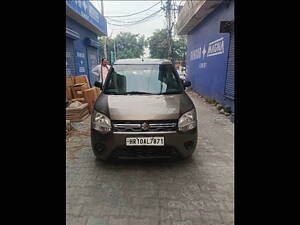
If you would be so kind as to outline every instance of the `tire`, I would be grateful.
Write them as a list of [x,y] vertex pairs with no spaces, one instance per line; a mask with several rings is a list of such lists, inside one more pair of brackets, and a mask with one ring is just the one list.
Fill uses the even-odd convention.
[[181,161],[185,161],[186,160],[191,159],[193,154],[191,154],[187,156],[179,156],[179,158]]
[[101,158],[93,149],[93,153],[95,157],[95,159],[96,161],[101,162],[107,161],[107,158],[106,160]]

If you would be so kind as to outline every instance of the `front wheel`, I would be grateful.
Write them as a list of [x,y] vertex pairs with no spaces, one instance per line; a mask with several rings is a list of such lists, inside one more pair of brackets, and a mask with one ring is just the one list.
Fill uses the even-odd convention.
[[186,161],[185,160],[191,159],[193,154],[191,154],[187,156],[181,156],[177,157],[182,161]]
[[104,159],[100,157],[99,153],[95,152],[97,151],[93,149],[93,153],[95,157],[95,160],[99,162],[103,162],[108,161],[108,159]]

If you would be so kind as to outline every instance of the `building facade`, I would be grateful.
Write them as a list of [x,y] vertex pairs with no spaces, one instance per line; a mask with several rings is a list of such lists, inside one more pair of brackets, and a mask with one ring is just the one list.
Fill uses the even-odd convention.
[[98,37],[103,36],[107,36],[107,26],[106,19],[101,14],[93,5],[90,1],[83,1],[68,0],[66,3],[66,76],[70,76],[87,75],[91,86],[93,86],[94,82],[100,78],[91,73],[92,68],[99,64],[100,58],[100,49],[103,50],[101,45],[99,41],[98,42]]
[[229,107],[234,111],[234,0],[206,0],[204,1],[187,1],[179,14],[178,21],[176,25],[177,31],[179,35],[187,35],[187,55],[186,60],[187,78],[192,82],[192,89],[200,94],[200,95],[214,99],[224,106]]

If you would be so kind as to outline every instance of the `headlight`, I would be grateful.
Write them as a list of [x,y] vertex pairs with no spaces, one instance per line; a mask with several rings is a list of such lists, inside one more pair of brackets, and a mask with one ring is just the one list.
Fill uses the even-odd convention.
[[103,114],[98,112],[94,110],[92,116],[92,128],[101,132],[107,132],[111,130],[111,122],[109,118]]
[[192,129],[196,127],[197,126],[197,122],[196,113],[195,109],[192,110],[185,113],[179,118],[178,125],[178,130],[181,131],[187,131]]

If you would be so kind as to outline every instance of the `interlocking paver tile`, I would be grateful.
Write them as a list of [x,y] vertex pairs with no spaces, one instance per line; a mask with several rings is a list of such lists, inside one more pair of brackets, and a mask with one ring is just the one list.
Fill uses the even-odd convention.
[[[228,118],[218,113],[214,106],[206,104],[196,93],[188,92],[196,107],[198,119],[198,145],[191,159],[182,161],[176,160],[131,161],[121,160],[105,163],[96,161],[91,148],[89,135],[72,136],[66,144],[67,152],[66,157],[66,220],[68,225],[87,225],[100,224],[110,225],[114,224],[129,225],[141,224],[150,225],[226,225],[233,224],[233,213],[234,209],[233,198],[233,181],[234,177],[233,160],[233,125]],[[82,132],[88,133],[90,122],[90,116],[86,121],[75,124]]]

